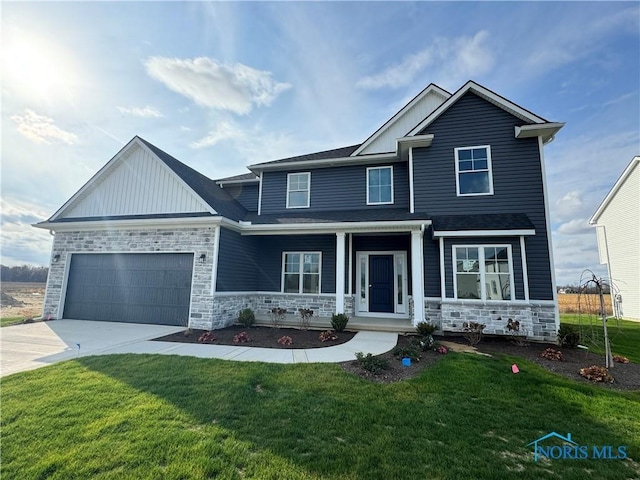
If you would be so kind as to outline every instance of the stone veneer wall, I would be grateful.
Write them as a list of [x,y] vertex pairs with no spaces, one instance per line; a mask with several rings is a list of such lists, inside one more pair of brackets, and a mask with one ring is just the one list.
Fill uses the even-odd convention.
[[[47,288],[44,305],[43,315],[61,319],[63,312],[63,307],[60,303],[67,270],[70,264],[70,253],[107,253],[111,252],[126,253],[168,253],[177,252],[194,253],[194,271],[191,295],[191,313],[188,325],[193,328],[204,328],[211,324],[211,319],[214,314],[212,287],[213,251],[215,242],[215,227],[177,228],[173,226],[166,229],[143,229],[95,231],[59,232],[54,237],[52,256],[60,255],[59,261],[50,263]],[[198,257],[203,253],[207,254],[205,261],[201,262]]]

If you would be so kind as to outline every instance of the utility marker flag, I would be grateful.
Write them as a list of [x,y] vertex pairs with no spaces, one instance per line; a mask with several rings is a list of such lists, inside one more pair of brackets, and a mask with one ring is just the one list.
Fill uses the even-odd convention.
[[519,373],[519,369],[517,365],[515,364],[513,364],[511,368],[513,373],[515,374]]

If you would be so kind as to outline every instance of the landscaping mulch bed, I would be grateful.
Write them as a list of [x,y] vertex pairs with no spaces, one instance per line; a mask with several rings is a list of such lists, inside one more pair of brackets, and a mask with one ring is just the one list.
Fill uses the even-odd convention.
[[[248,328],[238,325],[212,331],[217,339],[209,343],[213,345],[226,345],[269,348],[280,349],[284,348],[291,349],[297,349],[320,348],[345,343],[353,338],[355,332],[337,332],[337,340],[319,341],[320,330],[306,330],[290,328],[256,327]],[[153,339],[155,341],[187,343],[202,343],[198,340],[205,330],[192,329]],[[234,343],[233,337],[245,331],[249,337],[249,341],[245,343]],[[289,336],[292,340],[291,345],[280,345],[277,340],[284,336]]]

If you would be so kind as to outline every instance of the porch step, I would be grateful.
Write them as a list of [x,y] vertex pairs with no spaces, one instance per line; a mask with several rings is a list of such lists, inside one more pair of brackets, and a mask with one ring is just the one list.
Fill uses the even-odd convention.
[[[400,334],[411,333],[415,333],[415,329],[409,319],[395,319],[372,317],[351,317],[346,328],[347,331],[375,331],[396,333]],[[330,318],[322,317],[314,317],[310,322],[309,328],[313,330],[327,330],[332,328]],[[281,325],[282,327],[293,328],[300,328],[299,318],[291,316],[287,316]],[[256,316],[256,326],[273,326],[271,319],[267,316]]]

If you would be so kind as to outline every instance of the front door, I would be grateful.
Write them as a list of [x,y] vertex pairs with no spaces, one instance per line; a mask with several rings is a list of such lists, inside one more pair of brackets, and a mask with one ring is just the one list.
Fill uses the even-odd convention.
[[379,312],[394,313],[394,280],[393,275],[394,255],[369,255],[369,312]]

